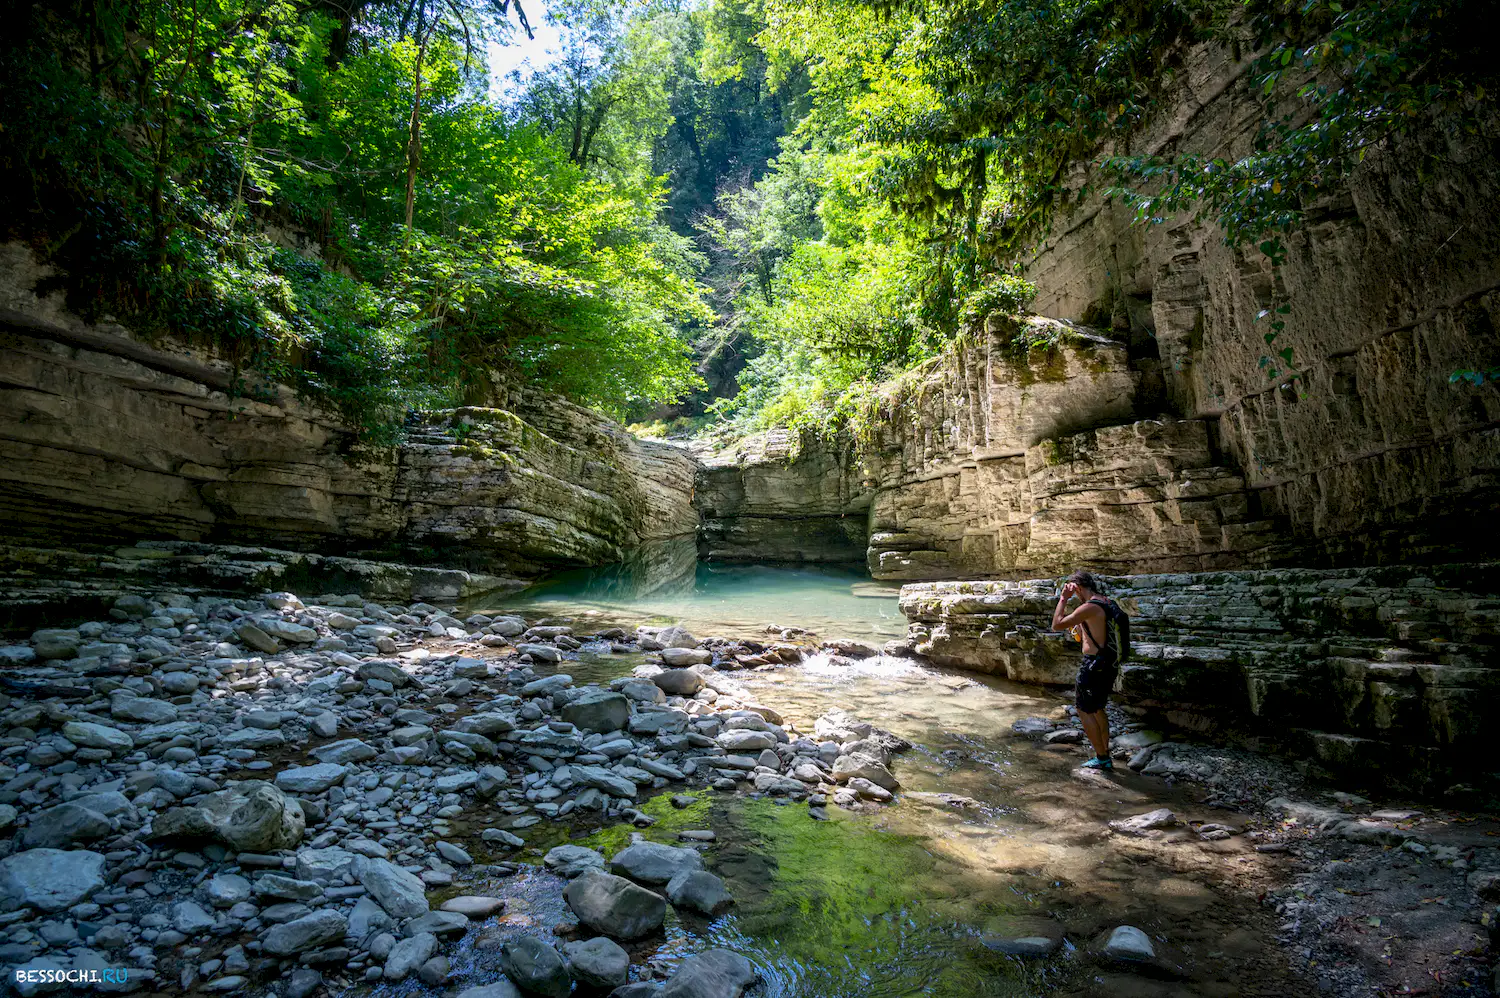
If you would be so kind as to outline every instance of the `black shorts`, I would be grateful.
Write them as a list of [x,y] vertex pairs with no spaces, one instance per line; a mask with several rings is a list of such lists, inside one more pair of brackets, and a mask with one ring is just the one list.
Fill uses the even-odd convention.
[[1093,713],[1103,709],[1112,690],[1118,674],[1117,664],[1113,656],[1095,655],[1083,655],[1077,676],[1076,687],[1076,707],[1082,713]]

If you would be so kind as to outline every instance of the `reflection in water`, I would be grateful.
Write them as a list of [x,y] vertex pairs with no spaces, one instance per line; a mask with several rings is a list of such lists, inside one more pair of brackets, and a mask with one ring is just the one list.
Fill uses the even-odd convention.
[[679,540],[640,549],[630,560],[613,565],[561,573],[540,584],[509,596],[476,598],[464,606],[464,612],[522,612],[555,616],[604,616],[621,623],[682,623],[696,634],[740,638],[765,636],[767,624],[805,628],[824,638],[847,637],[880,642],[905,635],[905,621],[897,606],[898,587],[873,583],[864,574],[843,567],[730,565],[697,561],[694,547]]

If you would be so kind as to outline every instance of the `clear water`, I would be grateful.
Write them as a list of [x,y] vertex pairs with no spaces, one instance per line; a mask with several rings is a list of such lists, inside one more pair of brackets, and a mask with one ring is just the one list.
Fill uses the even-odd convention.
[[864,574],[849,568],[719,564],[698,561],[691,541],[652,546],[623,564],[561,573],[538,585],[506,597],[479,598],[464,605],[467,612],[515,612],[586,619],[593,617],[628,623],[682,624],[695,634],[742,638],[766,636],[768,627],[798,626],[825,638],[843,637],[880,642],[905,635],[905,621],[897,607],[898,586],[873,582]]
[[[747,954],[763,971],[756,998],[894,998],[898,996],[1278,996],[1300,993],[1255,896],[1262,857],[1244,837],[1209,843],[1182,829],[1172,842],[1148,842],[1111,835],[1107,821],[1167,806],[1185,820],[1245,824],[1246,817],[1203,806],[1199,795],[1123,769],[1111,775],[1080,773],[1081,747],[1038,745],[1010,734],[1015,719],[1059,711],[1061,694],[885,656],[842,666],[819,654],[800,666],[734,673],[756,700],[775,707],[803,732],[824,712],[838,706],[915,743],[892,767],[903,786],[897,804],[854,814],[829,807],[827,822],[813,820],[806,805],[703,791],[686,811],[672,807],[666,793],[642,805],[659,820],[643,834],[676,845],[678,830],[712,828],[718,840],[706,853],[708,867],[725,879],[738,903],[713,922],[670,914],[666,934],[632,948],[632,959],[667,969],[689,953],[717,944]],[[645,619],[686,623],[701,637],[776,624],[821,628],[827,636],[886,637],[902,633],[893,595],[864,596],[857,576],[800,568],[691,566],[671,575],[621,571],[572,574],[523,595],[503,608],[576,620],[580,630]],[[484,983],[498,973],[498,944],[516,931],[548,934],[567,914],[556,895],[562,882],[538,869],[492,887],[519,904],[466,940],[453,966],[463,984]],[[1087,956],[1089,945],[1121,923],[1136,926],[1156,939],[1159,966],[1128,969],[1101,964]],[[560,665],[580,682],[600,682],[626,673],[642,659],[587,649]],[[986,938],[1065,934],[1062,950],[1045,959],[1002,956],[987,946]],[[611,854],[628,843],[632,827],[573,830],[574,839]],[[544,823],[526,831],[532,861],[570,834],[565,826]]]

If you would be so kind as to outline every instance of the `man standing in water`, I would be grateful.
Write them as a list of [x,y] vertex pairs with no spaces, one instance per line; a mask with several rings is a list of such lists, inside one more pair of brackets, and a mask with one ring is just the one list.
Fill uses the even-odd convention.
[[[1113,606],[1099,593],[1099,585],[1089,572],[1079,571],[1069,576],[1061,592],[1053,614],[1052,629],[1060,631],[1074,628],[1083,645],[1083,655],[1076,682],[1076,705],[1078,716],[1096,755],[1082,765],[1088,769],[1113,770],[1113,764],[1109,754],[1109,729],[1105,706],[1117,676],[1120,657],[1119,639],[1113,625]],[[1066,612],[1066,604],[1075,595],[1082,602],[1070,613]]]

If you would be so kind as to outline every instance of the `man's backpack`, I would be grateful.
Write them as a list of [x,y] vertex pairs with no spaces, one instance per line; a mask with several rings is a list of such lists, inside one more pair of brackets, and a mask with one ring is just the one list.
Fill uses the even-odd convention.
[[1106,614],[1106,640],[1103,646],[1107,649],[1113,648],[1116,653],[1116,663],[1123,663],[1130,658],[1130,618],[1114,601],[1106,598],[1095,598],[1088,601],[1101,607]]

